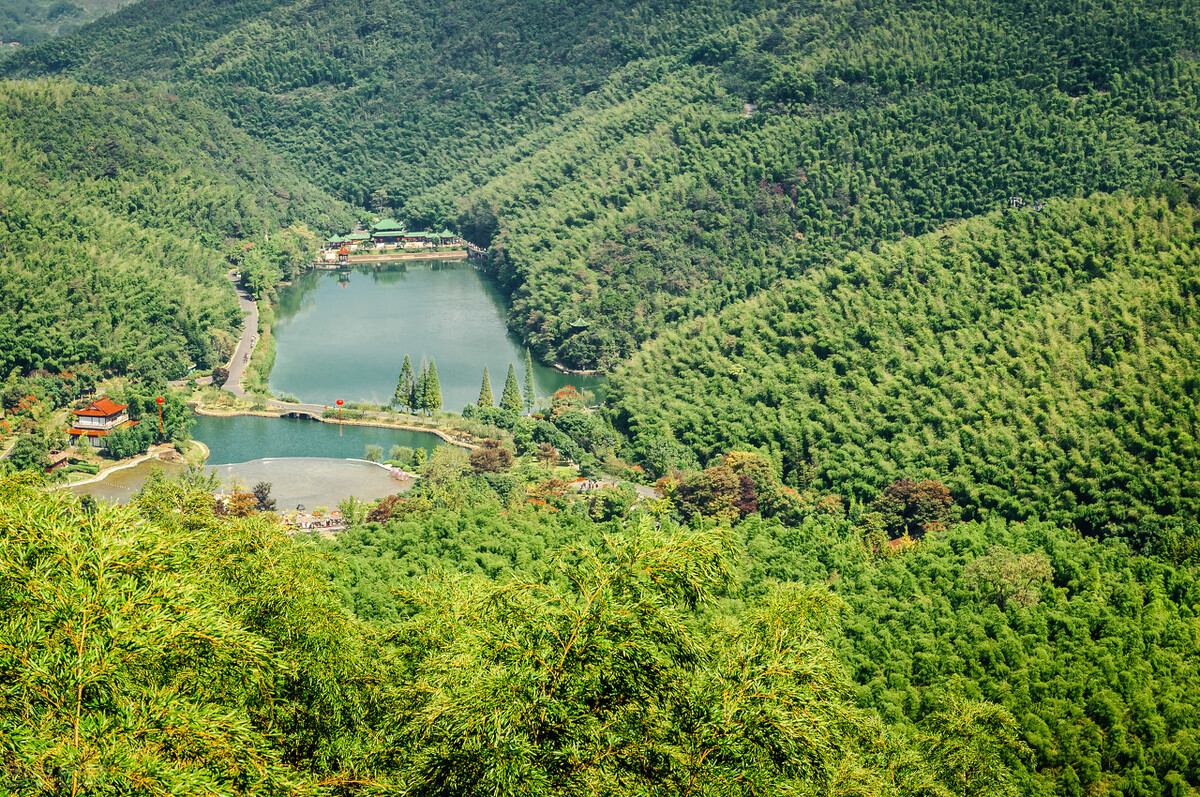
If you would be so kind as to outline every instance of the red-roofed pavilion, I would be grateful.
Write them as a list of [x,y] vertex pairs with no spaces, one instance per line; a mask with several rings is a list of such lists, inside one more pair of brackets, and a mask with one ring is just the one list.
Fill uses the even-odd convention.
[[73,427],[69,431],[72,445],[77,445],[80,438],[86,438],[95,449],[103,446],[102,438],[115,429],[133,426],[137,423],[129,419],[126,411],[128,404],[117,404],[106,397],[101,397],[83,409],[71,411],[76,417]]

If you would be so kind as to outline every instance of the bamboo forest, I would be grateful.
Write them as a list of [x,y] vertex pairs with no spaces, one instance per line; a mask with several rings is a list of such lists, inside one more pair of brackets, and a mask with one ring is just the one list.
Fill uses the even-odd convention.
[[0,3],[0,795],[71,795],[1037,797],[1188,797],[1200,786],[1200,0],[695,0],[348,0],[5,0]]

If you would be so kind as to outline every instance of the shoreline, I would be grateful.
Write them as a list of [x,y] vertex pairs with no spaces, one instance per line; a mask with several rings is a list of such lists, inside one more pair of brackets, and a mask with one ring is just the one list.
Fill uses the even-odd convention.
[[[101,482],[110,474],[129,469],[149,460],[156,459],[161,460],[161,454],[171,451],[175,451],[182,461],[186,462],[186,458],[172,446],[166,446],[158,451],[145,453],[129,460],[124,461],[102,470],[90,478],[79,481],[65,483],[51,486],[53,490],[67,489]],[[202,446],[205,452],[205,460],[208,454],[208,448],[198,441],[192,441],[198,445]]]
[[350,266],[363,263],[380,263],[413,260],[453,259],[466,259],[470,256],[468,250],[463,249],[441,252],[408,252],[402,253],[349,255],[345,262],[317,260],[312,263],[315,268],[328,269],[336,269],[343,266]]
[[604,376],[604,372],[599,370],[584,370],[570,369],[560,363],[556,362],[552,366],[554,370],[567,375],[590,376]]
[[[325,423],[330,423],[417,432],[425,432],[435,435],[448,444],[471,450],[477,449],[477,445],[466,441],[454,438],[450,433],[440,429],[400,423],[391,423],[383,419],[335,419],[318,417],[310,413],[306,413],[310,419]],[[188,402],[188,404],[196,414],[212,417],[254,416],[272,418],[283,418],[287,411],[281,410],[277,412],[257,410],[249,410],[215,411],[204,408],[196,403]]]

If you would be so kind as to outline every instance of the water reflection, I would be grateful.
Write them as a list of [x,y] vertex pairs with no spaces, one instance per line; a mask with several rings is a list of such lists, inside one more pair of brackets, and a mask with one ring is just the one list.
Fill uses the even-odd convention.
[[431,452],[444,441],[432,433],[352,425],[339,426],[314,420],[255,416],[197,416],[191,434],[193,438],[205,444],[210,452],[208,465],[218,465],[264,458],[295,457],[321,457],[339,459],[363,459],[368,445],[379,446],[385,458],[389,457],[393,446],[421,448]]
[[[315,271],[297,277],[294,284],[280,291],[275,323],[276,359],[270,379],[271,390],[310,402],[326,404],[336,399],[385,403],[392,399],[403,358],[407,353],[418,371],[423,357],[436,361],[445,410],[458,411],[478,398],[484,367],[489,368],[494,397],[501,396],[509,364],[515,367],[519,386],[524,382],[524,348],[508,334],[504,296],[472,267],[463,261],[424,261],[417,263],[362,266],[350,271]],[[535,391],[543,400],[568,383],[584,390],[601,390],[604,378],[571,376],[534,364]]]

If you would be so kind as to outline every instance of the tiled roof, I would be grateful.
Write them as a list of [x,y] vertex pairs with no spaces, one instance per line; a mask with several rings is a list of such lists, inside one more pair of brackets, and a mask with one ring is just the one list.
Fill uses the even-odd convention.
[[114,415],[126,409],[128,405],[119,405],[113,402],[106,397],[101,397],[93,402],[87,407],[81,410],[74,410],[72,413],[78,416],[99,417],[106,417]]

